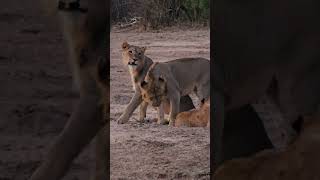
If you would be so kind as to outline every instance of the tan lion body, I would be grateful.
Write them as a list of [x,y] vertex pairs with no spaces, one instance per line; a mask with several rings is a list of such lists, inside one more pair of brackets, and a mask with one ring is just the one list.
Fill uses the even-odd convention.
[[[150,67],[153,63],[152,59],[144,55],[146,48],[132,45],[129,45],[126,41],[122,45],[122,60],[124,65],[128,67],[128,69],[132,82],[134,92],[135,91],[134,95],[123,113],[118,120],[118,123],[122,124],[127,122],[136,108],[140,105],[140,112],[139,121],[142,122],[146,116],[146,112],[148,104],[147,102],[143,102],[141,96],[140,84],[144,79]],[[158,124],[162,124],[166,123],[164,119],[164,113],[168,113],[168,109],[170,105],[169,100],[163,102],[162,106],[159,108],[157,108],[158,112]],[[183,96],[180,101],[180,108],[183,112],[194,108],[192,100],[189,96]]]
[[207,100],[207,101],[201,104],[200,108],[196,109],[192,109],[192,110],[179,113],[176,118],[175,125],[177,127],[209,127],[210,115],[210,99]]
[[[60,135],[55,140],[51,146],[43,161],[30,178],[30,180],[57,180],[62,178],[69,168],[72,162],[90,141],[96,136],[96,167],[95,180],[104,180],[109,178],[108,136],[109,132],[107,127],[109,115],[109,84],[108,69],[109,59],[106,59],[105,53],[108,48],[107,41],[107,24],[109,16],[107,5],[108,0],[89,0],[91,1],[82,0],[78,2],[69,0],[61,1],[64,5],[58,11],[58,1],[51,0],[46,4],[60,17],[62,27],[66,40],[69,53],[69,63],[73,72],[73,78],[76,82],[80,95],[78,103]],[[70,3],[79,3],[81,8],[87,9],[87,11],[82,11],[79,9],[70,9]]]
[[183,58],[161,63],[154,63],[150,68],[146,77],[144,81],[140,84],[142,93],[142,97],[144,101],[151,104],[155,107],[161,107],[162,102],[168,100],[170,101],[170,120],[169,125],[174,125],[176,116],[180,111],[179,105],[180,97],[190,94],[194,92],[200,100],[204,99],[207,100],[210,95],[210,61],[206,59],[202,58]]

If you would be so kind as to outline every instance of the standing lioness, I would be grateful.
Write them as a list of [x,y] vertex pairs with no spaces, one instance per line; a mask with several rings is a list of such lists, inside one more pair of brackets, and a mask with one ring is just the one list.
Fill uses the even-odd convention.
[[169,100],[170,102],[170,120],[169,125],[174,126],[176,116],[179,111],[179,104],[181,96],[187,95],[194,92],[200,100],[204,99],[207,100],[210,95],[210,61],[206,59],[202,58],[182,58],[177,60],[169,61],[164,63],[160,63],[156,62],[151,66],[145,79],[140,85],[144,101],[149,103],[156,107],[160,106],[162,101]]
[[[140,84],[144,79],[147,73],[149,68],[153,63],[152,59],[144,55],[146,48],[144,47],[135,46],[129,44],[125,41],[122,45],[122,60],[125,66],[127,66],[130,73],[131,78],[133,86],[135,93],[124,112],[117,121],[117,122],[121,124],[127,122],[136,108],[140,105],[140,113],[139,122],[143,121],[146,116],[146,112],[148,104],[147,102],[143,102],[141,96]],[[182,97],[180,103],[180,109],[183,111],[187,111],[191,109],[195,108],[193,104],[192,99],[188,95]],[[158,123],[164,123],[164,121],[160,121],[160,119],[163,119],[163,113],[162,109],[158,108]],[[169,104],[168,102],[163,104],[165,105]]]

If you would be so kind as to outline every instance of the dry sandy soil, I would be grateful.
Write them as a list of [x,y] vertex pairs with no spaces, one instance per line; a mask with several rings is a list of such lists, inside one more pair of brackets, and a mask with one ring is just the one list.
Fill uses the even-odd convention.
[[[121,60],[121,44],[125,39],[131,44],[142,46],[147,46],[146,55],[155,61],[167,61],[183,57],[204,57],[209,59],[210,54],[209,49],[209,29],[195,30],[178,29],[176,28],[160,32],[146,33],[124,32],[118,33],[114,31],[111,35],[111,118],[111,179],[209,179],[209,150],[209,128],[181,128],[169,127],[166,125],[158,125],[154,122],[141,124],[136,121],[138,118],[138,108],[128,124],[118,125],[115,121],[121,114],[133,95],[132,86],[129,73]],[[156,112],[153,107],[149,107],[147,113],[147,119],[151,120],[156,117]],[[194,104],[198,105],[197,99],[193,95]]]
[[[66,61],[67,55],[62,35],[59,30],[59,26],[55,20],[42,15],[38,6],[38,0],[5,0],[0,7],[0,85],[0,180],[23,180],[28,178],[44,157],[48,149],[47,145],[51,143],[62,129],[68,118],[78,95],[72,92],[72,82],[70,70]],[[141,125],[136,124],[133,119],[129,124],[119,126],[112,120],[111,125],[111,152],[112,157],[111,161],[112,179],[137,179],[147,179],[180,177],[184,179],[197,178],[209,178],[205,175],[209,170],[209,130],[204,128],[177,129],[150,123]],[[111,100],[112,108],[111,119],[115,120],[120,114],[132,95],[128,72],[120,63],[120,56],[119,47],[121,41],[127,37],[129,41],[139,45],[145,45],[151,48],[146,52],[152,59],[161,61],[177,57],[196,56],[209,57],[209,47],[208,30],[198,30],[194,31],[165,31],[158,33],[112,33],[112,58],[111,73],[112,96]],[[94,167],[93,146],[90,144],[73,163],[70,170],[63,180],[88,180]],[[150,112],[149,117],[155,117],[154,111]]]

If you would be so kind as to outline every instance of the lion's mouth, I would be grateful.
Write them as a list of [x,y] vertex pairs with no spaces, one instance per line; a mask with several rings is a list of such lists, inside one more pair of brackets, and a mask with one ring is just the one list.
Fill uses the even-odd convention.
[[128,65],[131,66],[136,66],[138,65],[134,62],[128,62]]

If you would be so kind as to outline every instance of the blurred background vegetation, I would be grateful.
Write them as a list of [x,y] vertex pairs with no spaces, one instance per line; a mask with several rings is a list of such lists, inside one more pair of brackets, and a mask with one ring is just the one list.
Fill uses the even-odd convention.
[[112,0],[111,19],[113,24],[116,24],[124,27],[134,25],[138,25],[145,29],[158,29],[162,27],[177,25],[205,26],[209,26],[209,0]]

